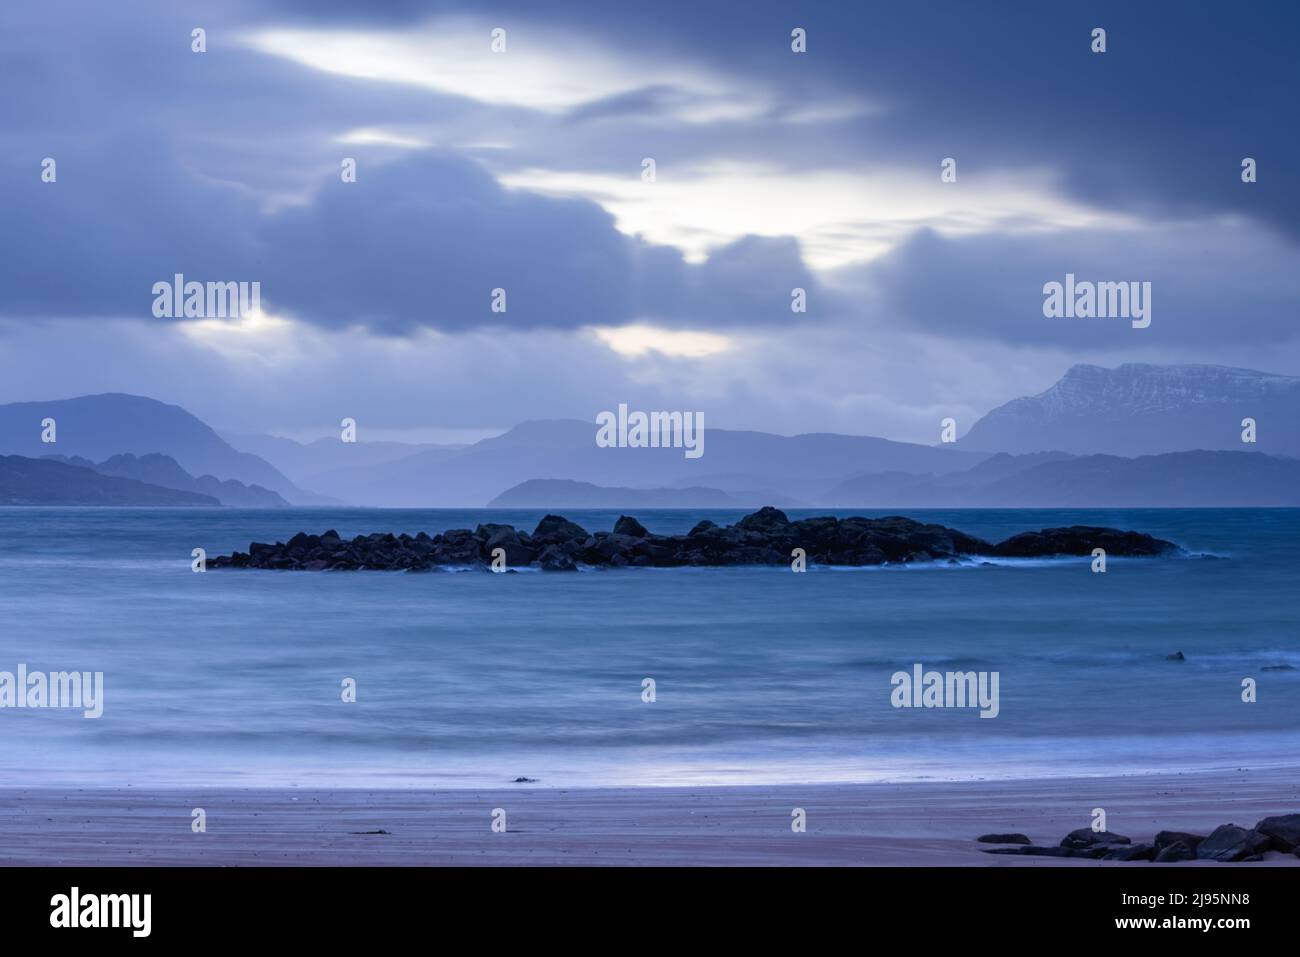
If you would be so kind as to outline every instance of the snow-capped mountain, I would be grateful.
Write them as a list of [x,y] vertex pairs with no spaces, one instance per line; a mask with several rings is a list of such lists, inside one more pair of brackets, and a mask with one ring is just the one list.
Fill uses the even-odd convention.
[[[1053,386],[1039,395],[1015,399],[987,413],[960,441],[962,448],[1017,453],[1058,450],[1079,454],[1104,453],[1129,456],[1198,449],[1252,451],[1300,457],[1300,378],[1221,366],[1125,364],[1113,369],[1083,364],[1074,366]],[[1242,442],[1245,418],[1254,419],[1256,443]]]

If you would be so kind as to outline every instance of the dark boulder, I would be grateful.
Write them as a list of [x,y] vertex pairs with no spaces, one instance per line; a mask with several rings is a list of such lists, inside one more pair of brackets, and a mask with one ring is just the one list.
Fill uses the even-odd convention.
[[616,522],[613,529],[614,534],[644,539],[649,535],[648,531],[634,518],[623,514]]
[[1156,852],[1154,845],[1147,843],[1135,843],[1137,844],[1120,845],[1112,847],[1105,853],[1102,859],[1107,860],[1130,861],[1148,861],[1152,860]]
[[1226,824],[1217,828],[1201,842],[1195,851],[1197,860],[1230,861],[1238,861],[1261,853],[1272,846],[1272,838],[1255,830],[1242,828],[1232,824]]
[[1164,847],[1155,854],[1154,861],[1158,863],[1168,863],[1191,860],[1195,859],[1196,855],[1195,851],[1185,843],[1181,841],[1177,841]]
[[561,543],[576,539],[583,540],[589,537],[588,532],[580,526],[560,516],[548,514],[541,519],[531,537],[534,543],[541,545]]
[[1204,835],[1197,835],[1185,832],[1169,831],[1160,831],[1155,835],[1154,842],[1155,847],[1158,852],[1171,845],[1180,842],[1194,850],[1204,839]]
[[1091,555],[1094,548],[1103,548],[1108,555],[1129,556],[1156,556],[1177,551],[1177,545],[1142,533],[1090,526],[1073,526],[1064,528],[1053,528],[1016,535],[994,547],[994,554],[1005,557],[1039,557],[1055,555]]
[[1300,814],[1290,814],[1278,816],[1267,817],[1256,824],[1254,830],[1271,838],[1277,849],[1285,851],[1296,849],[1300,849]]
[[1122,844],[1131,844],[1131,839],[1125,836],[1105,831],[1098,832],[1088,828],[1081,828],[1069,833],[1060,843],[1061,847],[1078,849],[1091,847],[1095,845]]
[[538,559],[538,564],[543,570],[552,571],[575,571],[577,567],[574,559],[558,546],[550,545],[543,550]]
[[743,529],[766,533],[774,531],[785,531],[790,525],[788,517],[780,510],[770,506],[766,506],[761,508],[756,512],[742,518],[736,523],[736,527]]
[[1073,849],[1058,847],[1048,847],[1031,845],[981,849],[984,853],[1002,855],[1041,856],[1048,857],[1070,857],[1081,856],[1081,853]]

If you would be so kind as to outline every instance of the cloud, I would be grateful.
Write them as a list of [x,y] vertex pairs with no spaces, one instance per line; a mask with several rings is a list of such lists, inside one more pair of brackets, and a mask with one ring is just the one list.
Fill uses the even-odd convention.
[[[931,334],[965,341],[980,340],[1082,351],[1115,351],[1154,348],[1217,349],[1227,344],[1248,342],[1260,346],[1294,339],[1300,331],[1295,322],[1296,303],[1300,302],[1300,251],[1273,232],[1231,222],[1196,220],[1173,226],[1154,226],[1131,232],[1077,230],[1030,237],[988,236],[949,239],[924,231],[858,277],[873,291],[874,307],[879,313]],[[1133,329],[1128,321],[1112,319],[1048,319],[1043,316],[1044,283],[1064,281],[1069,272],[1079,281],[1151,282],[1152,323],[1147,329]]]
[[[416,87],[496,106],[511,106],[552,113],[594,111],[629,97],[639,111],[648,107],[687,123],[704,123],[756,117],[772,107],[771,100],[754,89],[700,65],[648,57],[627,48],[619,49],[581,32],[555,29],[510,17],[497,21],[444,17],[402,30],[327,29],[305,27],[260,29],[249,34],[245,41],[252,49],[321,71],[359,79]],[[493,39],[506,46],[494,52]]]
[[669,357],[699,358],[723,352],[732,347],[732,341],[727,337],[710,333],[664,329],[642,324],[634,324],[620,327],[597,327],[593,331],[597,337],[619,355],[634,358],[653,353]]
[[[547,3],[544,25],[533,0],[502,0],[491,21],[438,19],[458,3],[226,2],[177,7],[130,0],[60,3],[0,6],[0,75],[6,118],[0,133],[1,314],[3,384],[11,398],[116,389],[180,400],[219,424],[310,428],[340,403],[376,426],[505,427],[526,416],[581,416],[625,398],[644,407],[705,408],[715,423],[790,431],[831,428],[932,441],[937,418],[967,419],[1008,398],[1047,387],[1074,361],[1215,361],[1293,373],[1300,182],[1284,173],[1300,132],[1287,121],[1298,73],[1288,39],[1300,13],[1232,18],[1187,4],[1055,4],[1031,18],[1010,7],[804,5],[810,53],[790,54],[791,6],[780,0],[734,5]],[[1154,281],[1152,328],[1042,319],[1042,284],[1067,273]],[[262,280],[265,316],[238,323],[118,321],[149,314],[151,284],[179,270],[191,277]],[[1105,16],[1112,49],[1094,57],[1085,44],[1094,16]],[[506,26],[510,51],[491,60],[486,29]],[[189,53],[189,29],[208,27],[209,53]],[[341,156],[359,159],[357,184],[338,181]],[[1260,182],[1239,182],[1243,155],[1259,159]],[[39,182],[41,157],[58,158],[59,183]],[[958,158],[958,183],[939,183],[938,161]],[[809,289],[807,315],[789,311],[792,287]],[[508,313],[488,311],[493,287],[508,289]],[[638,177],[643,156],[659,161],[653,187]]]
[[941,183],[938,159],[922,168],[867,166],[856,168],[809,171],[756,163],[658,164],[655,183],[641,182],[639,165],[622,174],[530,168],[510,170],[501,175],[503,184],[551,195],[589,198],[613,215],[620,231],[681,249],[690,261],[703,261],[715,247],[745,236],[798,237],[807,263],[815,269],[831,269],[884,254],[920,228],[954,236],[982,233],[1024,233],[1088,227],[1134,228],[1134,217],[1093,209],[1063,197],[1057,177],[1043,170],[993,170],[961,174],[957,183]]
[[[455,156],[422,152],[389,163],[361,163],[357,183],[343,183],[335,172],[303,200],[267,211],[256,194],[185,168],[164,143],[140,150],[145,133],[133,131],[109,142],[60,151],[57,183],[41,183],[38,164],[9,161],[1,187],[12,237],[21,237],[0,260],[0,277],[9,293],[0,308],[8,316],[149,316],[153,284],[181,273],[189,280],[260,282],[263,305],[273,314],[330,326],[359,325],[389,336],[426,328],[440,329],[616,326],[647,319],[668,327],[713,327],[792,320],[790,289],[818,289],[794,241],[745,237],[719,249],[703,264],[687,264],[677,250],[627,237],[614,228],[612,217],[592,202],[504,189],[479,165]],[[505,313],[490,309],[494,289],[505,289]]]

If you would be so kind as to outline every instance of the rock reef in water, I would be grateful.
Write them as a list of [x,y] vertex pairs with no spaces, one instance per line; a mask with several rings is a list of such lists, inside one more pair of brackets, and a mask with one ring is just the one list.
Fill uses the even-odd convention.
[[531,534],[503,524],[479,524],[476,529],[452,529],[435,536],[376,533],[345,540],[332,530],[321,535],[297,534],[286,543],[251,543],[248,552],[210,558],[208,566],[295,570],[426,570],[446,566],[488,566],[496,556],[508,567],[535,566],[545,570],[574,570],[580,565],[603,567],[660,567],[769,565],[790,564],[795,549],[803,549],[808,565],[865,566],[994,557],[1087,556],[1100,547],[1110,556],[1157,556],[1178,551],[1177,545],[1145,534],[1100,527],[1076,526],[1019,534],[996,545],[946,527],[896,516],[873,519],[820,517],[791,521],[778,509],[766,507],[725,528],[704,520],[684,535],[654,535],[633,517],[621,516],[611,532],[591,532],[558,515],[545,515]]

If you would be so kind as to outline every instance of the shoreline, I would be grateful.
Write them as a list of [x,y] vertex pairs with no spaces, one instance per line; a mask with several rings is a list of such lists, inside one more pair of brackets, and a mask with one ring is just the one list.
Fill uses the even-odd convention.
[[[975,838],[990,832],[1022,832],[1036,844],[1056,845],[1067,832],[1089,826],[1093,807],[1105,808],[1108,829],[1147,842],[1160,829],[1205,834],[1230,821],[1247,828],[1263,817],[1300,812],[1300,767],[1266,769],[948,782],[685,787],[552,788],[523,785],[476,789],[0,787],[0,866],[467,866],[560,865],[1100,866],[1161,867],[1177,865],[987,854]],[[1294,853],[1267,852],[1263,861],[1225,865],[1195,860],[1191,866],[1300,866]],[[807,833],[793,833],[790,816],[796,807],[806,810]],[[205,811],[206,833],[191,831],[193,809]],[[493,811],[505,810],[506,832],[492,831]]]

